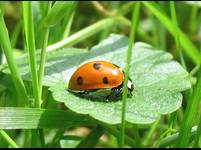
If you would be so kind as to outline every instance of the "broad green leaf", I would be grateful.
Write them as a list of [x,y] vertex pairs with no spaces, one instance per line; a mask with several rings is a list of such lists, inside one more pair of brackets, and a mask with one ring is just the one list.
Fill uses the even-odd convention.
[[[126,116],[126,120],[131,123],[144,124],[151,123],[158,119],[161,114],[167,114],[172,112],[176,110],[181,106],[182,100],[182,95],[180,92],[185,90],[191,87],[189,80],[188,73],[177,62],[172,60],[172,55],[163,51],[155,50],[149,45],[144,43],[138,42],[133,49],[132,63],[131,68],[130,76],[134,84],[135,88],[132,98],[128,98],[127,103]],[[53,96],[56,101],[63,102],[67,107],[76,112],[82,114],[88,114],[93,117],[101,121],[111,124],[119,124],[121,120],[121,101],[111,102],[92,101],[80,98],[75,96],[71,94],[66,91],[67,87],[67,82],[75,69],[81,64],[93,60],[106,60],[125,68],[126,51],[128,47],[128,40],[126,37],[118,35],[111,35],[110,37],[102,42],[98,45],[92,48],[92,50],[87,55],[82,55],[82,59],[79,59],[79,65],[75,65],[76,67],[68,68],[66,71],[66,75],[65,82],[61,82],[54,86],[50,88],[53,92]],[[79,55],[72,56],[76,60]],[[72,67],[74,63],[78,63],[72,61],[71,63]]]
[[[169,53],[155,49],[149,45],[138,41],[133,49],[133,53],[130,72],[130,77],[134,84],[135,89],[133,92],[133,96],[127,100],[126,120],[131,123],[147,124],[153,122],[159,118],[161,114],[167,114],[176,110],[181,106],[182,100],[182,95],[180,92],[185,90],[191,87],[188,73],[182,68],[180,64],[172,59],[172,55]],[[67,48],[56,51],[49,52],[47,56],[47,60],[45,68],[44,85],[47,86],[51,86],[50,90],[53,91],[53,96],[56,101],[63,102],[68,108],[77,113],[89,115],[103,122],[111,124],[119,124],[121,121],[121,101],[111,102],[90,101],[82,98],[77,97],[67,92],[68,81],[73,73],[81,64],[94,60],[104,60],[109,61],[120,66],[124,69],[126,60],[126,51],[128,47],[128,39],[124,36],[112,34],[111,36],[99,44],[95,46],[88,52],[84,51],[75,53],[76,49]],[[30,80],[30,72],[28,68],[28,65],[24,59],[21,58],[18,60],[21,73],[26,79]],[[71,54],[67,53],[68,51],[72,51]],[[3,71],[8,73],[6,70]]]
[[86,125],[93,124],[93,121],[81,115],[76,114],[68,111],[52,110],[41,109],[33,108],[28,108],[4,107],[0,107],[0,129],[29,129],[48,128],[63,128],[76,125]]

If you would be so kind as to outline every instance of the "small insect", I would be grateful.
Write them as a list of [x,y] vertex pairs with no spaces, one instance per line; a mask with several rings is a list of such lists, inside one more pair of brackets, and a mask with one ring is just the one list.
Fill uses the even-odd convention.
[[[72,92],[72,93],[81,97],[84,97],[88,99],[95,100],[107,100],[105,101],[112,100],[117,100],[121,98],[122,97],[123,89],[124,77],[124,73],[122,69],[118,66],[106,61],[93,61],[85,64],[79,67],[73,74],[69,82],[68,89],[68,91]],[[131,96],[134,88],[131,79],[129,79],[128,82],[127,86],[128,90],[128,96]]]

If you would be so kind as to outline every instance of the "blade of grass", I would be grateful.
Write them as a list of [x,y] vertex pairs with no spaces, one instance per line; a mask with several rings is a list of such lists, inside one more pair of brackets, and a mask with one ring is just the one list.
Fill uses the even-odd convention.
[[[40,56],[40,60],[39,73],[38,79],[39,89],[39,98],[41,101],[42,91],[42,84],[44,73],[45,67],[46,51],[48,43],[49,29],[49,27],[44,27],[44,38],[42,42],[42,47]],[[48,13],[51,7],[52,3],[53,2],[49,2],[47,13]]]
[[200,67],[199,72],[197,78],[197,82],[193,90],[193,92],[188,102],[186,110],[184,114],[184,119],[180,129],[178,142],[177,143],[177,147],[187,147],[190,137],[190,132],[192,125],[193,127],[194,119],[195,119],[199,104],[201,97],[200,88],[201,90],[201,69]]
[[72,25],[75,13],[76,12],[73,12],[70,17],[69,19],[68,16],[67,16],[65,20],[69,20],[65,22],[67,22],[62,38],[63,41],[66,37],[67,39],[70,33],[70,30]]
[[73,1],[59,1],[55,2],[55,3],[49,12],[45,20],[45,25],[48,27],[56,25],[66,14],[67,13],[69,13],[69,17],[72,14],[74,7],[77,2]]
[[14,47],[15,47],[20,34],[22,27],[22,21],[20,20],[15,26],[14,31],[13,29],[13,33],[11,37],[11,46]]
[[4,21],[2,10],[0,8],[0,32],[1,30],[0,39],[0,44],[4,53],[6,57],[6,60],[8,64],[9,68],[11,72],[12,79],[13,81],[17,92],[18,98],[17,97],[18,102],[18,106],[24,106],[28,104],[27,95],[25,87],[21,77],[15,61],[12,48],[11,45],[8,32]]
[[0,129],[0,135],[4,140],[8,142],[11,147],[15,148],[19,148],[19,147],[9,136],[6,132]]
[[[159,24],[159,38],[160,44],[159,44],[161,49],[164,50],[166,50],[167,49],[166,44],[167,46],[167,41],[166,32],[167,34],[165,27],[161,24]],[[166,2],[165,4],[162,0],[161,2],[159,2],[161,7],[163,7],[161,8],[165,10],[166,6],[167,8],[166,4]]]
[[127,63],[125,71],[125,78],[123,88],[122,105],[121,123],[120,138],[120,147],[123,147],[125,142],[125,120],[126,114],[125,116],[126,106],[126,100],[128,93],[128,89],[127,87],[129,75],[130,64],[132,55],[132,49],[135,39],[136,30],[139,16],[140,10],[140,6],[141,2],[137,2],[133,10],[132,18],[132,22],[130,34],[129,39],[129,46],[127,52]]
[[[180,40],[179,38],[182,47],[191,59],[195,64],[200,64],[201,60],[200,57],[201,55],[199,51],[194,45],[185,33],[183,33],[183,31],[179,29],[179,34]],[[160,21],[173,36],[175,32],[174,26],[171,20],[164,14],[160,8],[160,6],[153,2],[148,2],[144,1],[143,3],[145,7],[149,9]]]
[[[180,61],[183,67],[186,69],[186,65],[184,59],[183,54],[181,50],[182,49],[180,43],[179,27],[177,22],[177,18],[176,14],[175,5],[173,1],[170,1],[170,8],[172,23],[175,29],[175,33],[173,34],[176,44],[177,49],[179,53]],[[173,130],[171,129],[175,128],[177,119],[177,111],[171,114],[170,115],[169,126],[168,130]]]
[[98,125],[98,126],[95,127],[88,136],[83,139],[76,147],[77,148],[91,148],[95,147],[98,142],[100,137],[102,136],[104,132],[103,133],[103,129],[102,127]]
[[56,50],[62,48],[66,46],[71,46],[91,36],[108,27],[109,26],[110,26],[116,22],[114,21],[117,21],[115,17],[111,17],[113,18],[109,18],[103,19],[81,30],[65,39],[54,44],[47,47],[47,51],[51,51]]
[[78,126],[85,125],[95,125],[96,122],[92,120],[88,117],[87,116],[83,117],[83,115],[76,114],[69,111],[51,110],[44,109],[34,108],[4,107],[0,107],[0,129],[32,129],[53,128],[64,128],[76,125]]
[[32,13],[31,2],[27,1],[24,1],[23,4],[23,16],[24,22],[25,34],[27,47],[29,54],[29,60],[31,71],[32,78],[33,90],[35,101],[35,107],[41,108],[40,107],[41,103],[39,90],[38,77],[37,68],[35,52],[35,39],[34,35],[33,18]]
[[[39,90],[39,98],[41,101],[42,93],[42,88],[43,83],[42,83],[44,75],[45,66],[46,54],[46,49],[48,44],[49,28],[50,27],[44,27],[44,32],[43,30],[44,36],[43,35],[44,39],[42,41],[42,47],[40,57],[41,55],[40,59],[39,74],[38,78]],[[44,133],[42,129],[40,129],[39,131],[40,141],[43,148],[45,146],[45,142]],[[48,6],[46,14],[47,13],[48,13],[51,8],[52,4],[51,0],[50,2],[48,2],[47,6]]]
[[197,2],[194,2],[193,6],[192,7],[190,18],[189,27],[192,34],[195,32],[197,24],[197,16],[199,8]]
[[133,7],[135,2],[127,2],[127,3],[120,7],[121,8],[117,10],[117,14],[120,14],[124,16],[125,15],[132,10]]
[[38,2],[38,3],[40,10],[40,12],[42,17],[46,17],[47,15],[47,13],[49,8],[48,4],[49,6],[49,1],[42,1]]
[[173,1],[170,1],[170,9],[171,13],[172,23],[175,29],[175,31],[173,35],[176,43],[177,50],[179,51],[180,61],[183,67],[186,69],[186,65],[184,59],[183,54],[181,50],[182,50],[181,46],[179,30],[180,30],[177,22],[177,18],[175,9],[175,5]]

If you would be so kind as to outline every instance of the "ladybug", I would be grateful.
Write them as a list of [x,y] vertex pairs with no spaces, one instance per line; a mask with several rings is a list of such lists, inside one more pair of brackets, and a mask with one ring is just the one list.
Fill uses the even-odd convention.
[[[121,98],[123,90],[124,77],[124,73],[122,69],[118,66],[109,62],[105,61],[93,61],[82,65],[75,71],[70,79],[68,87],[68,91],[78,96],[83,97],[94,100],[107,100],[105,101],[112,100],[116,100]],[[131,79],[129,78],[127,87],[128,89],[128,96],[132,95],[132,92],[134,88]]]

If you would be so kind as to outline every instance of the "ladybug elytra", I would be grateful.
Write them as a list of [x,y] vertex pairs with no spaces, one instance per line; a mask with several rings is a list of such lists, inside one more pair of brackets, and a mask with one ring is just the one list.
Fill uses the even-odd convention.
[[[91,99],[99,99],[112,100],[121,98],[124,79],[124,74],[123,70],[119,67],[118,66],[106,61],[93,61],[82,65],[74,72],[69,82],[68,89],[71,92],[79,96]],[[129,95],[132,95],[133,87],[132,81],[129,79],[127,88],[128,86]]]

